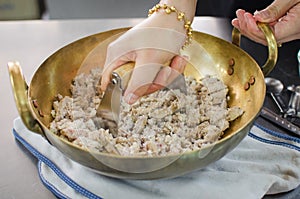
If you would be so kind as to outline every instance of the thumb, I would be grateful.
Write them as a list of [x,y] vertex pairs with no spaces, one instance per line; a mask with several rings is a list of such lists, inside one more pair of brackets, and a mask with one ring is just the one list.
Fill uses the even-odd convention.
[[277,20],[286,14],[286,13],[290,8],[293,5],[289,5],[291,4],[290,1],[282,0],[276,0],[266,8],[260,11],[256,11],[254,14],[255,19],[258,21],[262,22],[269,23],[273,22]]

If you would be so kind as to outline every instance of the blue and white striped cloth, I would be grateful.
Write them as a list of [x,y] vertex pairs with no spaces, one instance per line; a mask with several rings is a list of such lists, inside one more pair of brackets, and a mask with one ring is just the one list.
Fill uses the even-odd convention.
[[172,179],[150,180],[121,180],[103,176],[95,173],[64,156],[61,152],[51,145],[42,137],[29,131],[23,124],[20,118],[14,120],[14,127],[13,131],[15,138],[23,144],[38,160],[38,171],[42,182],[53,194],[59,198],[91,198],[95,199],[102,198],[108,199],[113,198],[131,199],[135,198],[152,199],[165,199],[170,198],[174,199],[191,198],[233,199],[237,198],[252,199],[258,199],[267,194],[273,194],[290,191],[300,185],[300,139],[274,132],[257,125],[253,126],[247,137],[231,152],[218,161],[201,170],[179,177]]

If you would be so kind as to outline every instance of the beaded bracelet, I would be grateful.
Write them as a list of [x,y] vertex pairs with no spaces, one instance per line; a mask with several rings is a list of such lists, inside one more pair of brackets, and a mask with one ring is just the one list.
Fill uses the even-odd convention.
[[190,44],[192,40],[192,31],[193,31],[191,27],[191,21],[189,21],[186,17],[184,12],[181,12],[177,10],[174,6],[170,6],[165,4],[161,5],[162,4],[157,4],[151,9],[149,9],[148,16],[150,16],[154,13],[161,9],[165,9],[164,10],[166,14],[170,14],[173,12],[177,14],[177,19],[184,22],[184,27],[186,31],[187,38],[182,48],[183,48]]

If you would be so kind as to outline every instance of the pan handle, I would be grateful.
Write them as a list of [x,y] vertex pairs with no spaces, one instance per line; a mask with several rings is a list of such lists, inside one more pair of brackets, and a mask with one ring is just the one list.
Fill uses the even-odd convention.
[[19,62],[8,62],[8,67],[11,85],[12,85],[12,89],[14,94],[14,97],[19,114],[23,122],[28,129],[36,133],[40,134],[44,136],[44,134],[38,122],[34,117],[30,108],[30,105],[28,101],[28,86],[24,78]]
[[[264,23],[258,22],[257,24],[260,29],[264,34],[266,38],[268,46],[268,58],[264,65],[261,68],[264,75],[265,76],[266,76],[272,71],[276,64],[278,55],[278,51],[277,42],[273,33],[271,29],[268,25]],[[238,46],[240,46],[240,44],[241,34],[239,30],[235,28],[233,28],[232,35],[232,43]]]

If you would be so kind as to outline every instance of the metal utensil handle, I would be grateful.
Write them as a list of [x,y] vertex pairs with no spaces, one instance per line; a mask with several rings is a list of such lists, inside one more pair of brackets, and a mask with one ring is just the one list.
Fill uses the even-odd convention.
[[285,103],[283,101],[280,97],[280,95],[277,95],[271,92],[270,94],[272,98],[279,110],[281,114],[284,114],[286,109]]
[[260,113],[261,116],[266,119],[280,126],[294,134],[298,136],[300,136],[300,128],[297,126],[293,124],[287,120],[281,117],[272,111],[267,108],[263,107]]
[[[257,24],[260,29],[264,34],[266,38],[268,46],[268,58],[266,62],[261,68],[264,75],[265,76],[267,76],[273,69],[274,68],[277,61],[278,55],[278,51],[277,42],[273,33],[271,29],[268,25],[264,23],[258,22]],[[233,28],[232,35],[232,43],[240,47],[241,34],[239,30],[235,28]]]
[[300,78],[300,49],[297,54],[298,66],[298,70],[299,76]]
[[116,72],[112,72],[112,78],[111,82],[115,85],[119,87],[119,90],[120,88],[123,92],[122,84],[122,81],[120,75]]

